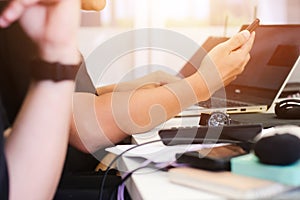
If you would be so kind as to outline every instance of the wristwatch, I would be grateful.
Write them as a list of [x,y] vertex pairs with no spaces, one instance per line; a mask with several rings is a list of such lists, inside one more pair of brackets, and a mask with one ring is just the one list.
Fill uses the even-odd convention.
[[215,111],[217,112],[207,113],[201,113],[199,125],[212,126],[220,126],[229,125],[231,122],[230,116],[227,113],[219,111]]

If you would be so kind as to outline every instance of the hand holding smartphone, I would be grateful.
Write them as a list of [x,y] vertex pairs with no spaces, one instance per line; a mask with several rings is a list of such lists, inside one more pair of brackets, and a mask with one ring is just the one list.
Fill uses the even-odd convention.
[[[259,26],[260,20],[261,19],[256,18],[250,25],[246,27],[247,28],[242,30],[247,30],[251,33]],[[234,51],[238,49],[239,48],[232,50]]]

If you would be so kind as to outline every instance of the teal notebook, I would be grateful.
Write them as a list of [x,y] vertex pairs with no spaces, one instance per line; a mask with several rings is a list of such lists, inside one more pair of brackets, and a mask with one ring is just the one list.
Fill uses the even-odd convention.
[[248,155],[241,156],[231,159],[231,169],[232,173],[248,176],[264,179],[279,182],[283,184],[289,185],[292,186],[300,186],[300,161],[297,162],[291,165],[284,166],[268,165],[260,163],[257,157],[253,154],[246,154]]

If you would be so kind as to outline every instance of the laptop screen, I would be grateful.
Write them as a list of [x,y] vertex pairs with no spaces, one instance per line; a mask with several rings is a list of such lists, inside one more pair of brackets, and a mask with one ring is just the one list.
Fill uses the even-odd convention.
[[[256,104],[256,103],[270,105],[273,101],[287,79],[300,53],[300,25],[261,25],[256,30],[256,38],[252,49],[250,53],[251,58],[242,74],[238,76],[236,80],[226,87],[226,94],[228,99],[243,101],[247,100],[248,102]],[[241,30],[245,29],[248,25],[243,25]]]
[[[300,25],[261,25],[256,30],[256,37],[255,42],[252,49],[250,53],[251,58],[244,71],[232,84],[268,89],[277,91],[281,86],[287,77],[291,69],[295,63],[299,55],[300,49]],[[248,26],[243,26],[242,29],[246,28]]]

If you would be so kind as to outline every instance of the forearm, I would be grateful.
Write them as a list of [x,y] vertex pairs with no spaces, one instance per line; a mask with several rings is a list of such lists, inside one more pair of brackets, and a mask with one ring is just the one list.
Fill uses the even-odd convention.
[[[12,131],[6,142],[6,153],[9,176],[9,189],[10,199],[51,199],[55,193],[62,170],[67,148],[72,98],[74,90],[74,80],[67,79],[65,80],[59,79],[57,82],[55,77],[51,78],[41,78],[33,72],[32,75],[33,79],[24,102],[15,122],[12,127]],[[46,32],[51,34],[42,33],[37,42],[39,49],[39,58],[44,61],[33,64],[36,70],[42,70],[52,76],[53,74],[48,71],[48,67],[43,67],[42,63],[48,63],[50,67],[57,69],[57,63],[61,63],[60,68],[67,67],[74,72],[78,69],[77,66],[80,61],[80,57],[74,39],[73,32],[69,34],[70,40],[66,40],[67,36],[59,35],[60,31],[65,34],[69,31],[54,28],[60,23],[51,18],[49,13],[49,23],[54,22],[45,26]],[[51,10],[65,10],[69,1],[62,1],[52,5]],[[76,12],[76,3],[74,0],[73,5]],[[74,20],[78,19],[74,15]],[[65,71],[62,69],[58,72]],[[63,77],[63,73],[60,73]]]
[[[18,21],[22,29],[33,42],[37,45],[40,61],[32,63],[31,75],[33,80],[21,109],[12,127],[11,133],[8,137],[5,144],[5,150],[7,162],[9,181],[9,199],[52,199],[58,184],[63,165],[67,147],[70,119],[72,96],[74,89],[74,77],[78,68],[80,57],[77,51],[77,30],[79,26],[80,18],[80,4],[79,0],[35,0],[31,1],[23,0],[11,0],[7,6],[0,15],[0,27],[7,27],[16,21]],[[21,38],[13,38],[17,40]]]
[[118,92],[123,91],[121,92],[127,91],[131,91],[137,89],[146,89],[153,88],[161,86],[161,83],[157,82],[147,83],[142,83],[126,82],[122,82],[124,83],[114,84],[108,85],[96,88],[97,95],[102,95],[108,93],[114,92]]
[[162,85],[178,81],[180,78],[176,76],[170,74],[163,71],[156,71],[142,77],[129,81],[105,86],[97,88],[97,94],[100,95],[111,92],[118,92],[131,91],[139,89],[146,89],[158,87]]
[[151,129],[171,118],[186,108],[206,98],[207,96],[206,85],[198,74],[197,76],[192,76],[182,80],[151,89],[137,90],[130,93],[113,93],[111,97],[113,118],[114,118],[121,130],[128,134],[141,133]]
[[[73,81],[64,81],[55,83],[51,81],[42,81],[33,83],[27,96],[24,104],[12,129],[12,133],[8,138],[6,144],[6,150],[10,182],[10,195],[11,199],[47,199],[53,195],[58,182],[64,161],[68,138],[68,133],[70,118],[65,116],[70,116],[71,108],[71,98],[74,85]],[[43,189],[43,193],[36,193],[37,186]],[[51,169],[51,173],[43,172]]]
[[96,96],[90,94],[78,93],[74,95],[74,99],[72,128],[70,142],[75,146],[81,150],[85,151],[92,152],[102,147],[112,145],[124,139],[126,136],[147,131],[155,127],[178,113],[187,107],[197,102],[201,99],[205,99],[209,96],[206,86],[201,77],[197,74],[186,79],[182,80],[156,88],[144,89],[128,92],[118,92],[108,93],[104,95]]

